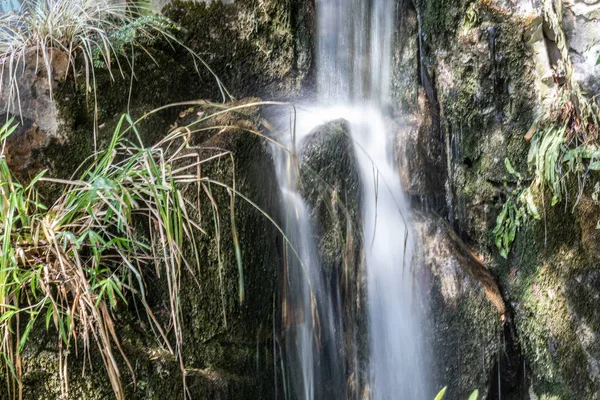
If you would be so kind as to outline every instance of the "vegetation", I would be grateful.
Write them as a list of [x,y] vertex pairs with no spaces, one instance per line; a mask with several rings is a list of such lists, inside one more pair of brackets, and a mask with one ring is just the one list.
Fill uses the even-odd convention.
[[[573,207],[577,205],[583,192],[591,171],[600,170],[600,108],[594,98],[589,99],[573,76],[573,69],[564,32],[562,28],[562,10],[560,6],[555,7],[551,1],[543,1],[544,11],[546,19],[555,35],[561,58],[555,66],[555,82],[558,87],[554,94],[546,100],[544,112],[535,121],[525,139],[531,142],[528,158],[528,164],[534,175],[534,179],[529,188],[523,190],[516,196],[511,192],[497,219],[496,226],[493,232],[496,244],[502,257],[506,258],[519,227],[523,224],[522,219],[528,215],[539,218],[532,192],[539,188],[542,198],[542,206],[546,204],[544,196],[546,187],[550,190],[552,206],[569,199],[569,181],[576,179],[578,189]],[[518,186],[521,187],[521,176],[515,172],[507,159],[506,167],[510,174],[518,178]]]
[[[181,274],[187,271],[200,287],[194,273],[201,263],[195,236],[206,234],[198,219],[192,218],[200,208],[200,198],[183,194],[190,192],[204,192],[213,214],[215,241],[220,252],[219,208],[210,188],[211,184],[225,189],[230,199],[231,233],[239,275],[239,301],[244,302],[244,278],[235,218],[235,198],[239,196],[268,219],[283,236],[291,252],[298,257],[297,251],[289,243],[283,231],[267,213],[236,189],[234,175],[232,185],[201,174],[203,165],[220,159],[233,161],[233,154],[226,150],[212,148],[209,156],[200,156],[197,148],[190,145],[192,135],[212,129],[227,130],[227,126],[206,127],[200,124],[225,113],[255,107],[262,104],[283,105],[272,103],[247,103],[232,107],[213,105],[213,110],[188,124],[174,129],[163,139],[151,147],[144,146],[135,124],[160,109],[155,110],[135,122],[126,114],[120,119],[108,147],[99,154],[90,156],[87,163],[80,167],[77,179],[63,180],[46,177],[46,171],[40,173],[26,187],[16,180],[9,169],[4,151],[6,139],[16,128],[12,120],[0,128],[0,241],[0,352],[9,371],[20,385],[21,365],[20,355],[33,331],[42,327],[57,333],[61,362],[66,367],[69,349],[83,346],[85,357],[91,359],[91,345],[95,344],[102,358],[116,397],[122,399],[124,394],[117,354],[122,358],[133,376],[133,370],[118,340],[117,315],[124,307],[141,307],[157,339],[179,362],[183,373],[183,319],[180,301]],[[148,274],[166,279],[168,318],[156,316],[148,304],[146,282]],[[39,181],[62,185],[62,195],[49,207],[42,202],[37,188]],[[61,391],[68,393],[66,370],[61,370]],[[247,133],[265,137],[259,132],[248,129]],[[184,241],[192,253],[184,252]],[[178,106],[206,102],[189,102]],[[219,275],[224,274],[219,264]]]
[[[435,400],[442,400],[444,397],[447,390],[447,387],[445,387],[436,395]],[[468,400],[477,400],[479,397],[479,392],[480,391],[476,390],[475,391],[471,393]]]
[[[96,342],[117,398],[124,398],[119,369],[113,353],[116,349],[127,360],[116,337],[114,313],[120,305],[131,301],[142,306],[157,336],[171,353],[180,357],[182,340],[181,315],[179,300],[179,278],[183,268],[192,269],[182,252],[183,239],[194,241],[194,232],[203,230],[188,214],[187,209],[191,206],[181,194],[181,185],[200,184],[199,167],[205,161],[198,159],[197,153],[187,151],[189,136],[186,131],[176,130],[154,146],[147,148],[140,142],[135,144],[125,139],[125,133],[130,130],[140,139],[131,120],[126,115],[120,120],[109,147],[96,157],[77,179],[69,181],[55,180],[39,175],[26,187],[15,181],[8,169],[4,152],[0,153],[0,222],[2,238],[0,261],[0,314],[1,352],[12,374],[19,375],[19,355],[37,321],[44,321],[47,330],[52,324],[65,348],[82,344],[87,355],[91,342]],[[169,291],[168,308],[170,312],[167,325],[161,324],[147,304],[144,276],[155,269],[157,274],[167,280]],[[39,201],[36,184],[40,179],[64,185],[63,195],[48,208]],[[15,129],[6,123],[0,130],[2,141]],[[169,335],[175,337],[175,345],[170,344]],[[126,130],[121,128],[127,121],[131,126]],[[60,356],[67,358],[65,350]],[[66,384],[66,377],[60,380]]]
[[125,67],[129,68],[133,79],[134,54],[136,47],[153,57],[146,47],[158,39],[163,39],[170,43],[185,47],[193,59],[196,70],[199,63],[210,71],[216,80],[224,100],[231,97],[217,76],[200,56],[176,39],[172,32],[177,26],[165,17],[147,14],[141,5],[130,6],[103,0],[48,0],[44,1],[24,0],[19,11],[0,14],[0,65],[0,96],[6,98],[7,111],[21,111],[19,88],[20,73],[27,62],[34,62],[37,68],[46,74],[51,98],[53,86],[56,60],[62,56],[66,57],[65,79],[71,71],[76,77],[80,70],[84,71],[86,94],[92,93],[96,107],[94,114],[98,118],[95,68],[105,68],[109,71],[111,79],[116,79],[112,70],[116,68],[121,77],[125,78]]
[[502,209],[496,220],[496,225],[493,231],[496,246],[499,250],[502,257],[507,258],[508,254],[515,239],[516,234],[521,226],[526,223],[529,217],[540,219],[538,210],[529,187],[523,189],[522,177],[513,167],[508,158],[505,158],[505,164],[506,168],[510,175],[517,179],[517,186],[513,191],[509,192],[508,197],[502,208]]
[[556,81],[559,86],[554,98],[548,99],[546,110],[534,124],[525,138],[532,141],[528,161],[535,174],[534,185],[548,186],[552,193],[552,206],[568,197],[567,181],[572,175],[578,178],[579,196],[583,192],[587,171],[600,169],[598,161],[600,154],[600,108],[594,99],[589,99],[573,76],[573,69],[564,32],[562,28],[562,7],[549,1],[543,1],[544,13],[555,36],[561,58],[556,66]]

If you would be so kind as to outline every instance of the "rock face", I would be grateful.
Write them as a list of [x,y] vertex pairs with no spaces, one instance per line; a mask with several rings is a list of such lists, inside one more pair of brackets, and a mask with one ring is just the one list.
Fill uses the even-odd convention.
[[574,73],[576,79],[591,96],[600,92],[600,68],[596,65],[600,55],[600,1],[588,0],[589,1],[575,0],[570,0],[564,4],[564,11],[563,22],[569,46],[569,50],[575,69]]
[[482,263],[470,251],[441,217],[431,214],[414,212],[413,226],[418,238],[417,262],[418,274],[425,283],[424,291],[429,300],[428,305],[429,325],[426,331],[433,357],[433,381],[437,387],[448,386],[447,397],[459,399],[467,398],[474,388],[479,388],[483,398],[492,398],[497,390],[498,376],[504,384],[505,394],[517,386],[520,363],[518,351],[515,347],[515,338],[511,328],[510,316],[494,278]]
[[[276,388],[274,384],[273,343],[274,312],[273,295],[277,290],[279,271],[282,265],[281,237],[276,228],[263,214],[276,217],[280,214],[278,188],[271,154],[264,140],[251,132],[259,130],[260,115],[257,107],[220,115],[202,125],[220,127],[197,136],[191,144],[199,147],[202,159],[227,151],[227,155],[202,166],[202,176],[221,182],[252,201],[254,205],[217,184],[208,185],[209,196],[200,195],[199,217],[206,222],[207,235],[198,239],[196,243],[202,265],[197,265],[200,288],[189,278],[183,281],[182,299],[186,341],[185,364],[219,376],[224,384],[219,390],[224,398],[244,399],[273,398]],[[239,243],[243,274],[241,279],[237,264],[233,228]],[[195,110],[192,114],[217,112],[221,109],[201,107]],[[209,218],[217,204],[218,231]],[[207,399],[211,396],[198,392],[196,396]],[[197,198],[190,193],[190,198],[193,202]],[[192,258],[193,249],[189,248],[188,253]],[[235,218],[232,222],[232,207]]]
[[320,261],[330,293],[338,293],[341,300],[340,309],[344,342],[341,349],[342,354],[351,355],[356,354],[356,358],[347,357],[346,364],[347,390],[346,397],[353,398],[362,395],[366,382],[368,368],[366,364],[367,349],[366,326],[366,274],[362,251],[362,226],[360,213],[361,197],[360,184],[352,139],[350,135],[348,122],[340,118],[315,128],[304,140],[301,145],[300,159],[301,193],[310,210]]
[[[275,398],[273,350],[274,304],[281,261],[280,238],[274,227],[261,212],[237,196],[233,208],[227,189],[212,185],[200,194],[202,206],[196,212],[202,216],[207,234],[196,239],[200,265],[193,265],[197,278],[183,277],[180,296],[183,305],[184,345],[183,364],[189,396],[200,399]],[[97,103],[87,96],[81,73],[75,81],[71,75],[64,79],[65,70],[57,51],[49,84],[44,71],[35,71],[35,62],[28,62],[23,73],[18,75],[23,123],[7,142],[8,158],[13,171],[25,181],[45,168],[53,178],[69,178],[80,164],[93,153],[95,144],[101,150],[112,135],[117,121],[124,112],[129,112],[134,120],[165,104],[201,98],[220,100],[214,77],[201,66],[196,74],[189,52],[159,41],[147,47],[155,62],[141,51],[135,55],[135,79],[125,70],[125,78],[101,68],[96,70]],[[213,57],[224,64],[216,66],[232,73],[220,78],[238,97],[251,79],[255,81],[253,88],[273,82],[268,91],[271,96],[287,96],[299,87],[300,75],[307,76],[311,61],[303,64],[304,72],[296,76],[292,64],[298,59],[310,60],[310,47],[299,48],[303,42],[291,37],[291,27],[283,22],[290,14],[277,14],[273,8],[261,17],[261,29],[277,29],[277,36],[253,33],[251,13],[257,11],[258,3],[249,2],[231,11],[218,5],[190,4],[201,18],[197,21],[184,11],[186,26],[180,33],[182,42],[192,30],[204,31],[210,24],[212,33],[195,38],[194,45],[200,50],[215,36],[221,36],[225,42],[250,40],[237,30],[232,34],[232,24],[254,39],[252,46],[260,46],[259,36],[269,45],[279,47],[282,53],[260,61],[279,60],[277,73],[264,74],[255,67],[253,74],[243,75],[248,59],[223,51],[234,47],[212,47]],[[217,148],[228,155],[203,166],[204,175],[233,186],[270,216],[279,216],[279,198],[271,155],[262,140],[247,131],[260,131],[259,109],[247,108],[240,113],[226,113],[212,121],[221,128],[195,135],[193,144],[199,146],[201,156],[212,155]],[[123,360],[119,360],[127,397],[135,399],[185,398],[180,362],[159,346],[146,325],[139,322],[134,308],[118,311],[118,334],[135,372],[135,385]],[[59,398],[61,394],[60,366],[57,356],[56,332],[40,330],[23,354],[23,399]],[[69,355],[69,398],[113,398],[108,379],[92,346],[91,360],[95,367],[82,377],[84,362],[81,352]],[[146,145],[154,143],[174,127],[189,122],[187,118],[214,112],[214,108],[196,101],[187,105],[167,108],[144,117],[137,125]],[[158,277],[149,278],[147,284],[154,297],[150,300],[160,319],[166,288]],[[234,216],[244,275],[244,300],[240,300],[239,274],[233,237],[232,211]],[[46,185],[42,191],[47,202],[58,196],[58,185]],[[215,242],[214,211],[207,190],[219,211],[219,243]],[[9,89],[3,87],[0,116],[6,118]],[[0,387],[0,399],[8,399],[9,393],[4,383]],[[11,101],[9,113],[19,119],[16,103]],[[222,26],[222,15],[227,15],[231,24]],[[244,44],[246,51],[253,52],[258,48]],[[190,192],[190,202],[198,195]],[[55,97],[50,99],[50,86]]]
[[4,121],[12,117],[18,126],[16,130],[8,140],[7,145],[8,164],[17,176],[22,179],[32,178],[40,170],[40,166],[44,164],[43,157],[39,151],[47,147],[51,140],[63,142],[70,132],[69,127],[69,121],[59,115],[58,107],[52,98],[52,92],[57,90],[60,82],[64,80],[68,65],[67,53],[56,51],[52,61],[50,75],[41,64],[37,65],[34,53],[27,55],[22,62],[14,66],[16,70],[12,72],[8,66],[1,69],[3,86],[0,90],[0,118]]
[[[457,382],[488,387],[491,398],[515,395],[519,398],[545,399],[598,398],[600,383],[597,372],[600,361],[596,338],[600,332],[597,309],[598,299],[588,291],[597,284],[598,247],[597,242],[597,176],[593,173],[576,207],[577,182],[569,182],[571,197],[567,206],[549,204],[550,194],[534,193],[543,219],[521,228],[507,260],[503,259],[494,245],[493,229],[504,200],[522,184],[528,185],[532,177],[527,168],[528,144],[523,138],[543,108],[543,103],[555,89],[561,73],[556,39],[539,4],[526,2],[482,1],[447,1],[425,0],[402,6],[397,53],[415,60],[409,64],[398,55],[396,67],[397,108],[414,127],[429,127],[420,131],[415,128],[398,134],[398,150],[400,160],[408,148],[408,158],[418,163],[407,169],[406,186],[449,221],[458,238],[472,250],[496,278],[511,316],[512,334],[504,333],[503,338],[516,337],[524,368],[514,380],[520,386],[511,389],[509,382],[501,380],[500,387],[491,385],[497,367],[480,358],[489,380],[459,375]],[[563,4],[563,24],[570,56],[574,64],[575,78],[590,95],[597,94],[598,20],[596,1],[573,2]],[[444,176],[444,204],[440,204],[433,194],[412,184],[424,175]],[[439,268],[439,286],[447,271],[449,281],[458,282],[452,268]],[[523,177],[521,182],[503,166],[506,157]],[[440,329],[451,329],[441,315],[432,317]],[[419,135],[426,135],[427,151],[409,143],[419,143]],[[424,95],[426,112],[418,115],[420,92]],[[463,355],[470,354],[468,341],[456,346]],[[442,299],[433,283],[434,298]],[[449,265],[464,262],[450,257]],[[430,225],[425,231],[436,232]]]
[[[211,2],[174,0],[163,8],[163,13],[182,27],[182,36],[192,49],[203,56],[212,69],[232,94],[237,97],[244,96],[258,96],[269,99],[297,95],[311,74],[314,27],[314,1],[293,0],[283,5],[277,1],[244,0],[234,2]],[[214,88],[213,77],[207,75],[202,81]]]
[[[249,107],[238,113],[223,113],[213,120],[200,124],[201,132],[192,138],[190,151],[196,152],[202,160],[220,154],[224,155],[202,165],[202,176],[217,183],[206,183],[201,192],[189,190],[186,197],[191,203],[201,205],[189,216],[201,222],[206,233],[195,237],[195,243],[187,243],[186,255],[191,264],[189,272],[182,272],[180,299],[182,305],[183,357],[181,364],[166,350],[157,346],[156,339],[144,321],[137,317],[135,308],[120,307],[117,316],[117,331],[125,353],[134,367],[135,378],[131,376],[123,360],[119,358],[127,398],[140,399],[184,398],[184,389],[181,368],[185,368],[185,378],[189,397],[201,399],[250,399],[274,397],[273,331],[274,317],[273,293],[277,291],[278,273],[282,262],[279,244],[281,239],[275,227],[263,214],[279,215],[279,199],[273,164],[268,148],[260,137],[247,131],[259,130],[259,109]],[[62,389],[56,343],[59,334],[52,330],[46,332],[40,324],[33,341],[23,354],[23,391],[25,399],[59,398]],[[69,356],[69,397],[97,399],[114,397],[100,358],[92,344],[90,356],[94,369],[81,376],[84,364],[81,352]],[[159,320],[166,318],[164,304],[167,298],[166,281],[147,270],[146,282],[148,303]],[[205,105],[182,113],[183,119],[178,124],[189,124],[196,118],[216,112],[216,108]],[[233,231],[234,227],[239,242],[243,276],[240,281]],[[236,192],[253,201],[260,210],[238,196],[233,197],[226,187],[235,187]],[[9,399],[9,391],[4,388],[0,393],[0,399]],[[242,301],[239,294],[242,288],[245,294]]]

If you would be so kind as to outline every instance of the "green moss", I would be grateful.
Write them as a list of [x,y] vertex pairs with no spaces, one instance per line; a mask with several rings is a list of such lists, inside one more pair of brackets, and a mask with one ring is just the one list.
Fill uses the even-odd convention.
[[[433,369],[433,381],[440,387],[448,385],[448,398],[467,398],[474,388],[479,388],[484,396],[495,377],[490,376],[502,350],[501,333],[502,327],[496,309],[483,292],[480,283],[469,278],[463,271],[439,271],[440,276],[434,276],[431,290],[427,293],[430,298],[431,316],[433,327]],[[455,284],[455,292],[452,300],[445,298],[442,285],[449,280]],[[437,266],[432,268],[435,272]]]
[[[598,391],[598,384],[594,379],[594,358],[600,349],[595,340],[589,339],[600,330],[600,314],[595,308],[596,286],[598,282],[593,253],[581,245],[581,232],[573,215],[559,205],[551,207],[548,199],[543,210],[546,219],[525,227],[518,236],[506,270],[502,275],[503,285],[507,290],[507,296],[515,303],[515,321],[525,358],[529,364],[534,392],[543,397],[564,399],[577,398],[592,398]],[[536,193],[538,203],[542,203],[541,193]],[[546,193],[546,199],[550,198],[550,194]]]
[[[541,398],[594,398],[599,388],[595,361],[600,350],[592,338],[600,331],[600,313],[595,310],[594,287],[598,282],[594,268],[597,263],[594,223],[595,206],[583,201],[584,209],[574,215],[562,206],[550,207],[550,194],[535,193],[542,220],[521,229],[507,261],[501,259],[494,247],[491,233],[502,204],[516,183],[506,172],[503,162],[507,157],[527,182],[531,177],[526,162],[529,145],[523,138],[533,122],[537,101],[530,50],[523,39],[527,22],[487,1],[468,2],[435,0],[419,6],[427,44],[431,47],[426,65],[434,66],[435,84],[443,118],[442,123],[449,144],[451,189],[454,195],[455,216],[459,232],[466,241],[476,246],[479,253],[485,255],[486,263],[498,277],[508,303],[513,307],[514,321],[534,392]],[[467,10],[473,14],[468,24],[462,24]],[[548,201],[541,207],[543,197]]]
[[441,40],[445,42],[455,33],[462,21],[464,12],[468,7],[470,0],[428,0],[423,2],[424,6],[423,23],[424,31],[431,42]]
[[[348,240],[359,240],[360,231],[360,192],[358,172],[354,155],[354,149],[347,122],[343,120],[336,120],[315,129],[306,140],[303,146],[301,156],[301,191],[311,209],[312,217],[316,230],[316,234],[319,239],[318,245],[321,256],[322,265],[329,279],[333,276],[338,276],[342,273],[346,242]],[[351,234],[355,237],[346,237]],[[361,247],[355,244],[356,248]]]
[[[239,239],[243,273],[244,299],[240,300],[240,276],[235,255],[231,220],[230,195],[227,190],[215,184],[207,184],[205,189],[210,192],[217,207],[217,215],[213,210],[210,198],[204,193],[198,198],[195,191],[189,193],[191,204],[199,202],[200,207],[192,213],[200,213],[206,234],[195,236],[201,265],[191,265],[199,286],[190,277],[185,278],[181,294],[183,309],[186,346],[184,356],[187,364],[200,368],[210,368],[241,376],[256,369],[254,382],[239,398],[255,398],[268,395],[274,388],[272,384],[272,357],[271,350],[274,298],[279,268],[281,264],[278,235],[275,226],[258,210],[241,198],[237,197],[234,210],[235,226]],[[268,149],[262,139],[242,129],[233,128],[217,135],[199,136],[193,141],[194,145],[214,149],[200,151],[203,158],[226,150],[231,152],[233,159],[229,155],[202,165],[202,175],[233,187],[234,178],[236,190],[251,199],[265,212],[274,218],[278,218],[278,193],[273,166]],[[234,113],[223,115],[207,124],[240,126],[256,129],[253,123],[258,120],[257,109],[248,111],[249,116]],[[189,259],[194,260],[192,248],[186,250]],[[218,231],[214,219],[218,218]]]
[[299,89],[299,84],[310,71],[312,58],[311,47],[311,9],[302,2],[286,0],[284,5],[275,1],[242,0],[232,5],[226,5],[216,1],[209,4],[202,2],[187,2],[179,0],[168,6],[164,12],[170,18],[183,27],[181,38],[200,54],[216,73],[234,96],[271,96],[275,93],[287,92]]

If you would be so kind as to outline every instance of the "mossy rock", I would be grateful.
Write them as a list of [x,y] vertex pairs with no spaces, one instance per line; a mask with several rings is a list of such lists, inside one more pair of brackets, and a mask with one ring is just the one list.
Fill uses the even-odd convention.
[[[200,222],[205,232],[194,234],[194,244],[187,239],[184,251],[190,267],[182,265],[179,297],[182,306],[181,319],[183,330],[182,362],[159,345],[160,340],[154,336],[141,310],[136,310],[135,302],[120,306],[115,312],[116,330],[125,353],[134,370],[135,381],[117,348],[111,349],[118,361],[127,398],[140,399],[184,398],[184,388],[181,367],[185,369],[186,387],[193,399],[242,399],[271,398],[276,389],[273,383],[273,332],[278,276],[281,263],[281,238],[274,224],[265,216],[279,217],[279,193],[272,159],[268,147],[262,138],[250,132],[260,130],[260,110],[256,107],[249,107],[239,112],[223,112],[217,117],[201,124],[202,131],[191,139],[189,153],[204,159],[220,153],[224,156],[202,164],[202,177],[235,189],[237,195],[232,199],[232,190],[207,181],[200,191],[185,188],[186,199],[192,204],[200,204],[190,210],[190,217]],[[60,398],[61,394],[57,340],[60,335],[52,329],[44,331],[42,318],[23,354],[23,399]],[[109,399],[114,396],[96,345],[92,340],[88,353],[74,346],[69,351],[68,363],[69,393],[71,398]],[[148,303],[157,319],[167,327],[169,323],[167,282],[151,268],[145,272]],[[181,112],[180,124],[192,123],[194,118],[223,111],[223,106],[214,107],[207,103],[192,110],[186,109]],[[234,225],[239,245],[243,281],[240,277],[233,234]],[[8,398],[9,391],[4,386],[0,399]],[[257,100],[251,99],[230,106],[240,106]],[[215,224],[214,209],[218,210],[218,231]],[[243,287],[244,298],[239,297]]]
[[342,354],[357,354],[357,364],[348,363],[347,378],[347,397],[359,396],[367,385],[368,373],[367,360],[368,354],[366,300],[366,274],[362,247],[361,188],[358,167],[349,123],[342,118],[324,124],[313,129],[303,140],[299,157],[300,165],[300,191],[309,208],[320,264],[329,293],[338,293],[341,300],[341,315],[343,335]]
[[202,55],[207,63],[233,95],[237,97],[250,96],[260,96],[264,98],[283,97],[299,94],[303,80],[311,75],[313,65],[313,48],[314,4],[300,0],[273,1],[241,0],[229,5],[214,0],[208,4],[202,2],[175,0],[163,9],[163,13],[183,28],[180,36],[193,50]]
[[505,394],[514,395],[516,376],[520,366],[518,347],[512,329],[509,313],[493,275],[469,250],[448,225],[438,215],[415,212],[413,225],[419,241],[416,263],[418,267],[417,276],[425,282],[425,293],[427,293],[426,312],[429,317],[424,330],[426,339],[430,346],[432,385],[439,387],[448,386],[447,395],[451,398],[467,398],[474,389],[478,389],[484,398],[492,398],[497,392],[497,382],[500,375]]
[[348,123],[344,120],[336,120],[316,128],[303,140],[300,159],[301,171],[301,192],[310,208],[317,238],[322,267],[324,268],[328,279],[339,279],[343,271],[343,263],[345,256],[353,256],[349,264],[354,264],[359,254],[346,254],[347,240],[353,241],[352,249],[360,248],[361,228],[360,219],[360,180]]
[[[589,187],[582,193],[581,209],[575,208],[575,212],[560,203],[554,206],[549,205],[551,194],[547,192],[543,197],[539,190],[534,192],[544,214],[545,220],[530,224],[517,235],[503,278],[507,294],[514,304],[516,325],[531,375],[531,389],[537,396],[562,399],[579,398],[596,399],[600,390],[600,375],[597,368],[600,358],[600,348],[595,338],[600,334],[600,316],[597,305],[600,300],[597,293],[599,281],[597,248],[587,245],[590,223],[595,223],[598,206],[591,201],[593,188]],[[573,181],[568,187],[573,193],[577,186]]]

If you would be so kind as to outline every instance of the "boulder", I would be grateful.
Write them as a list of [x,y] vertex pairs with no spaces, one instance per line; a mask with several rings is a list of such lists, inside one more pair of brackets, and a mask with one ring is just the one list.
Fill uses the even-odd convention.
[[45,163],[44,157],[41,151],[47,147],[51,141],[63,142],[69,135],[72,121],[59,114],[59,107],[52,97],[58,89],[59,85],[65,78],[68,66],[68,58],[65,52],[56,49],[50,64],[51,70],[49,74],[43,63],[37,62],[35,53],[29,53],[11,70],[8,65],[0,66],[1,79],[0,96],[0,119],[4,121],[12,118],[14,124],[18,124],[17,128],[9,138],[7,142],[7,163],[20,179],[26,180],[31,178],[41,171],[42,167]]
[[300,155],[300,172],[301,182],[300,191],[309,208],[318,250],[320,264],[323,270],[328,291],[332,296],[338,294],[341,301],[340,310],[342,335],[343,339],[341,354],[346,354],[347,397],[351,398],[362,395],[368,378],[367,360],[368,354],[366,300],[366,273],[362,250],[361,196],[360,179],[355,156],[354,146],[347,121],[339,119],[324,124],[313,129],[302,141]]
[[448,386],[447,397],[459,399],[466,398],[477,388],[485,399],[497,394],[499,381],[504,395],[513,393],[519,379],[517,372],[520,366],[519,355],[511,325],[509,311],[503,299],[498,286],[491,273],[457,236],[443,219],[436,215],[414,212],[413,225],[419,245],[416,255],[417,274],[424,283],[424,292],[427,299],[425,306],[429,317],[426,338],[431,351],[433,373],[432,380],[439,387]]

